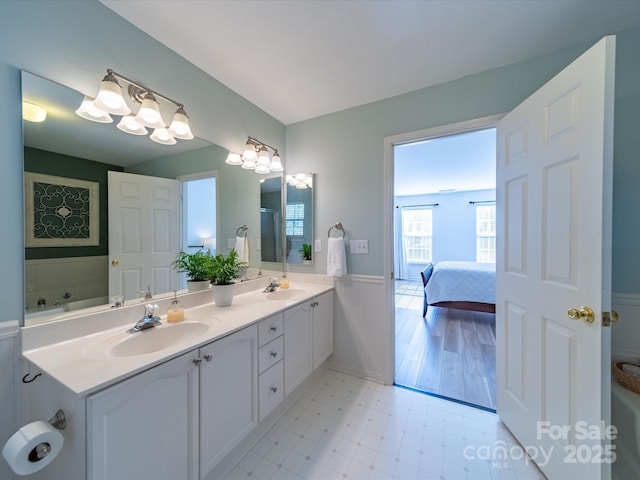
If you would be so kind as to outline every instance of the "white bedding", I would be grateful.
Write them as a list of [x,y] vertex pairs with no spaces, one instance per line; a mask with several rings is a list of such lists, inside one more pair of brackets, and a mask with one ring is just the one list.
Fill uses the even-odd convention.
[[433,272],[425,288],[428,304],[433,304],[446,301],[465,301],[495,304],[495,264],[458,261],[444,261],[434,265]]

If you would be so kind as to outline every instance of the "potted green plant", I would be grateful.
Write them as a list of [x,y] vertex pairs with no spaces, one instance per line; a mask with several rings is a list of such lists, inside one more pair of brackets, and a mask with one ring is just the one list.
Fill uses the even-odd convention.
[[172,261],[172,266],[176,271],[187,274],[187,288],[190,292],[202,290],[209,288],[212,275],[212,263],[213,257],[209,250],[206,251],[200,250],[192,254],[181,250],[177,255],[176,260]]
[[312,247],[310,244],[304,243],[303,242],[302,247],[299,251],[301,254],[303,261],[306,265],[311,263],[312,255]]
[[212,257],[211,268],[211,280],[215,304],[222,307],[231,305],[233,298],[233,288],[234,280],[239,277],[240,269],[247,265],[239,260],[237,251],[233,248],[227,256],[219,253]]

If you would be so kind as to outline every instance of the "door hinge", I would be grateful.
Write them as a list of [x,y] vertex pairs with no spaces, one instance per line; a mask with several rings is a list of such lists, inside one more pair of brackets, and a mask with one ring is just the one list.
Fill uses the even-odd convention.
[[605,327],[610,327],[611,322],[617,322],[619,318],[619,316],[617,312],[612,310],[611,312],[603,312],[602,315],[602,326]]

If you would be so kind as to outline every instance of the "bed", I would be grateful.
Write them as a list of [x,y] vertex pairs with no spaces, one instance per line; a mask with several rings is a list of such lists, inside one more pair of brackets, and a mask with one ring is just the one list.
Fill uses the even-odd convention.
[[490,313],[495,313],[495,264],[460,261],[445,261],[434,264],[429,263],[421,272],[424,290],[423,318],[425,316],[429,305]]

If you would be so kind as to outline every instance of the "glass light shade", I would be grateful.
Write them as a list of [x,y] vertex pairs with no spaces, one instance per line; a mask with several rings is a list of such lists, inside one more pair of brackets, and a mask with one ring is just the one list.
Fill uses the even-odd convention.
[[173,145],[177,143],[174,137],[169,134],[168,129],[163,127],[164,128],[156,128],[153,133],[150,137],[150,139],[157,143],[165,145]]
[[254,162],[257,158],[257,153],[253,144],[249,142],[247,142],[245,146],[245,149],[241,159],[244,161]]
[[22,102],[22,115],[23,119],[30,122],[39,123],[43,122],[46,119],[47,113],[46,109],[38,105],[32,103],[26,102]]
[[280,172],[284,170],[281,161],[281,159],[277,151],[276,151],[271,159],[271,161],[270,170],[276,172]]
[[258,155],[257,162],[258,166],[262,166],[267,168],[267,170],[269,170],[270,160],[268,152],[265,147],[261,147],[258,153]]
[[113,121],[112,117],[106,112],[96,107],[93,102],[94,100],[93,98],[88,96],[84,96],[83,100],[79,108],[74,112],[79,116],[84,119],[99,123],[112,123]]
[[243,165],[243,162],[239,154],[233,152],[229,152],[228,156],[225,162],[226,164],[239,166],[238,165]]
[[94,101],[94,105],[101,110],[105,112],[117,115],[127,115],[132,112],[127,105],[123,97],[121,87],[117,80],[112,73],[108,73],[102,80],[100,90]]
[[186,113],[183,107],[179,107],[175,113],[171,124],[169,128],[169,133],[176,138],[185,140],[189,140],[194,138],[189,125],[189,118]]
[[121,121],[117,124],[117,128],[126,133],[137,135],[146,135],[148,132],[146,128],[142,125],[138,123],[132,115],[128,115],[122,117]]
[[140,108],[135,118],[136,122],[149,128],[162,129],[166,127],[159,110],[159,106],[153,94],[149,92],[147,92],[142,100]]
[[270,173],[270,169],[269,166],[265,165],[258,164],[255,169],[255,173],[260,174],[266,174]]
[[242,167],[244,169],[251,170],[255,170],[257,166],[256,161],[257,160],[243,160]]

